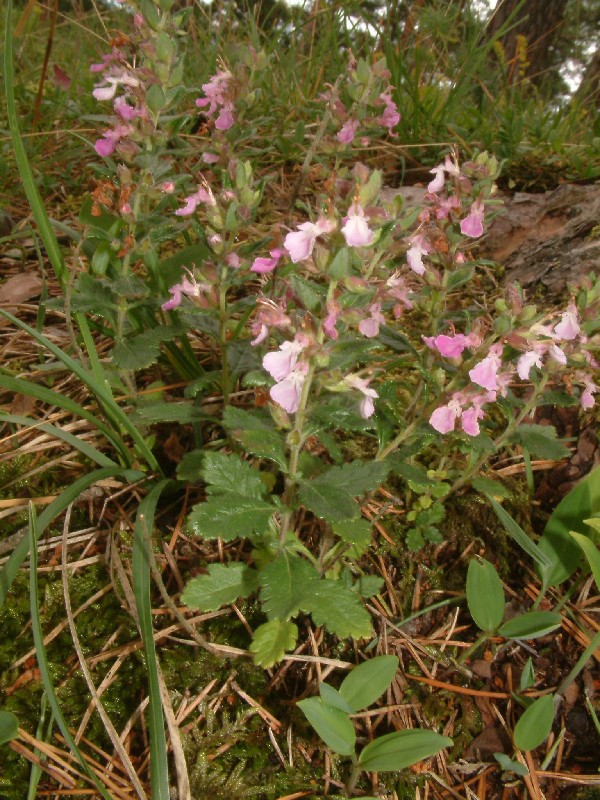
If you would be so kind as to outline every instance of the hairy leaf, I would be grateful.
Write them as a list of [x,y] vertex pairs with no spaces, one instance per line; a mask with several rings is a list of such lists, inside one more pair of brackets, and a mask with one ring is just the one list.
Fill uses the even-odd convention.
[[267,669],[282,659],[286,651],[290,651],[295,647],[298,634],[297,626],[290,621],[272,620],[263,624],[256,629],[249,649],[254,655],[255,664]]
[[391,468],[391,464],[384,461],[374,461],[368,462],[355,461],[343,465],[332,467],[315,479],[312,484],[332,486],[344,490],[353,497],[363,496],[366,492],[377,489],[385,479]]
[[225,541],[230,541],[238,537],[246,537],[255,534],[261,535],[267,532],[270,519],[275,511],[275,507],[269,503],[259,499],[240,496],[236,494],[223,494],[212,498],[206,502],[195,506],[188,518],[188,527],[194,534],[206,539],[221,538]]
[[352,637],[356,639],[367,638],[373,634],[370,616],[364,607],[358,595],[339,581],[322,579],[315,587],[308,601],[303,603],[302,610],[310,613],[316,625],[323,625],[331,632],[341,638]]
[[557,433],[555,428],[550,425],[526,424],[521,424],[517,429],[511,438],[512,441],[518,441],[528,450],[531,455],[542,459],[559,460],[570,455],[570,450],[562,442],[557,439]]
[[204,458],[201,474],[203,479],[208,484],[207,493],[213,495],[230,494],[239,494],[248,498],[262,498],[266,491],[266,487],[260,476],[259,471],[248,462],[241,459],[240,455],[212,452],[206,452]]
[[333,523],[356,518],[360,515],[360,506],[346,490],[333,485],[316,481],[304,481],[300,482],[299,494],[301,502],[317,516]]
[[317,571],[304,559],[284,553],[260,571],[261,598],[265,612],[270,619],[288,619],[297,613],[300,609],[305,607],[305,603],[313,594],[320,581]]
[[241,563],[225,564],[212,564],[208,566],[208,574],[192,578],[188,583],[181,597],[183,603],[191,608],[197,608],[203,611],[211,611],[216,610],[222,606],[235,602],[240,597],[246,597],[253,593],[258,587],[258,572]]

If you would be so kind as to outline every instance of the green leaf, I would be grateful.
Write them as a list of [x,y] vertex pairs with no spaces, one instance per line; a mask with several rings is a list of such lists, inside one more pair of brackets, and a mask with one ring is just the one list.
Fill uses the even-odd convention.
[[373,527],[373,523],[361,518],[347,519],[332,523],[333,532],[340,537],[345,542],[352,545],[362,553],[370,546],[371,542]]
[[499,629],[499,634],[505,638],[512,639],[531,639],[546,635],[561,626],[562,620],[561,616],[558,612],[536,611],[532,611],[514,617],[502,625]]
[[358,765],[364,770],[376,772],[399,771],[434,755],[443,748],[452,746],[453,742],[450,738],[429,730],[416,729],[401,731],[385,735],[368,744],[362,751],[358,760]]
[[[600,553],[596,544],[590,540],[590,538],[579,533],[571,531],[570,535],[582,549],[589,563],[597,588],[600,589]],[[590,524],[598,520],[586,520],[587,523]]]
[[200,480],[201,476],[201,470],[204,460],[205,451],[201,449],[195,449],[184,454],[176,469],[177,478],[182,481],[191,482],[196,482]]
[[233,603],[240,597],[247,597],[258,589],[258,574],[256,570],[252,569],[241,563],[233,563],[229,564],[212,564],[208,566],[208,574],[196,577],[190,580],[181,596],[182,602],[187,606],[205,611],[217,610],[222,606]]
[[250,453],[258,457],[270,460],[276,463],[284,472],[288,472],[288,465],[281,435],[274,431],[263,431],[245,430],[238,433],[237,439],[246,452]]
[[500,624],[504,615],[505,597],[502,583],[494,566],[488,561],[484,559],[481,563],[474,559],[469,564],[467,576],[466,589],[468,607],[475,624],[482,630],[486,632],[493,632]]
[[305,601],[312,595],[320,581],[317,571],[304,559],[290,555],[284,551],[279,557],[260,571],[261,597],[264,610],[269,619],[288,619],[296,614],[304,605]]
[[528,751],[535,749],[549,736],[554,718],[554,695],[550,694],[538,698],[524,713],[516,724],[513,735],[515,745],[518,749]]
[[303,306],[309,311],[314,312],[321,306],[322,298],[321,299],[322,292],[319,286],[313,282],[304,279],[296,274],[290,275],[290,281],[294,290]]
[[212,452],[206,452],[201,473],[204,480],[208,485],[207,493],[212,495],[231,494],[238,493],[244,497],[261,499],[264,495],[267,488],[261,478],[259,471],[248,462],[241,459],[240,455]]
[[385,461],[355,461],[339,466],[332,466],[311,483],[315,485],[323,485],[334,486],[340,490],[344,490],[353,497],[363,496],[366,492],[377,489],[386,478],[391,469],[391,464]]
[[348,492],[333,485],[325,484],[317,480],[311,481],[300,481],[299,496],[302,504],[317,516],[332,522],[337,522],[357,518],[361,512],[358,504]]
[[335,255],[327,267],[327,271],[331,279],[336,281],[345,278],[348,272],[350,261],[350,251],[348,247],[342,247]]
[[354,712],[366,708],[376,701],[389,687],[398,669],[399,660],[396,656],[388,655],[381,655],[373,658],[362,663],[353,669],[342,682],[339,692]]
[[492,496],[488,495],[488,499],[492,507],[506,531],[513,539],[540,567],[545,568],[549,566],[551,562],[540,546],[537,546],[518,524]]
[[351,714],[353,711],[339,691],[325,682],[321,682],[319,685],[319,689],[321,700],[328,706],[339,709],[347,714]]
[[557,438],[557,433],[555,428],[550,425],[526,424],[521,424],[510,439],[514,442],[520,442],[527,451],[533,456],[541,459],[558,460],[569,456],[571,451],[561,442]]
[[188,422],[198,422],[206,420],[206,413],[199,408],[190,400],[179,400],[171,403],[158,402],[139,407],[129,415],[131,420],[140,425],[151,425],[162,422],[178,422],[181,424]]
[[584,535],[588,532],[584,521],[600,511],[600,466],[576,484],[557,506],[547,523],[539,543],[539,549],[545,553],[551,563],[549,567],[537,570],[545,586],[554,586],[569,578],[581,562],[582,552],[579,546],[570,534],[571,530]]
[[254,534],[263,535],[268,531],[270,520],[276,509],[273,505],[260,499],[244,497],[236,494],[223,494],[212,498],[206,502],[195,506],[188,518],[188,526],[192,533],[205,539],[220,538],[227,542],[239,537],[248,537]]
[[150,340],[143,334],[132,337],[121,342],[114,347],[112,351],[112,358],[114,365],[121,369],[129,371],[134,371],[148,367],[157,362],[160,355],[160,342]]
[[10,712],[0,710],[0,745],[18,737],[18,720],[16,716]]
[[323,625],[331,632],[343,639],[350,637],[357,639],[370,637],[373,633],[370,616],[364,607],[358,595],[339,581],[323,579],[314,586],[308,601],[305,599],[301,609],[310,613],[316,625]]
[[289,621],[272,620],[263,624],[256,629],[249,649],[254,655],[254,660],[256,664],[265,668],[269,668],[282,659],[286,651],[292,650],[296,644],[298,633],[297,625]]
[[314,729],[329,748],[340,755],[347,756],[353,755],[355,746],[356,736],[353,724],[346,713],[337,708],[325,704],[320,697],[310,697],[297,703]]
[[520,776],[525,776],[529,774],[528,768],[520,762],[512,759],[503,753],[494,753],[494,757],[504,771],[511,771]]
[[384,583],[384,579],[374,575],[361,575],[357,580],[352,587],[352,590],[356,592],[363,598],[368,598],[380,593]]
[[535,672],[531,656],[527,659],[520,677],[519,688],[522,693],[529,688],[533,687],[535,683]]
[[492,479],[479,477],[472,480],[472,485],[475,490],[485,495],[490,496],[504,498],[510,497],[510,490],[500,482]]

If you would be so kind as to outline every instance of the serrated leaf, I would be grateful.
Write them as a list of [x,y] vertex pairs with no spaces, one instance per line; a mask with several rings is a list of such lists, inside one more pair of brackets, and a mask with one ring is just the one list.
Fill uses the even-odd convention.
[[513,441],[521,442],[524,448],[528,450],[530,454],[538,458],[552,460],[559,460],[570,455],[570,450],[561,442],[557,438],[557,433],[555,428],[550,425],[526,424],[521,424],[510,439]]
[[341,684],[339,692],[351,709],[355,712],[368,707],[378,699],[389,687],[398,669],[399,660],[396,656],[388,655],[381,655],[368,660],[355,667],[346,677]]
[[120,341],[112,350],[112,361],[118,368],[129,371],[134,371],[148,367],[156,362],[160,355],[160,341],[153,340],[143,334]]
[[352,545],[363,552],[370,546],[372,536],[373,524],[367,520],[360,518],[355,518],[334,522],[332,526],[334,533],[340,537],[345,542]]
[[237,439],[240,443],[246,452],[250,453],[255,456],[273,461],[286,473],[288,469],[288,465],[282,438],[276,431],[269,431],[244,430],[237,433]]
[[467,576],[466,589],[468,608],[475,623],[483,632],[493,632],[500,624],[504,615],[505,597],[502,583],[493,565],[485,559],[480,563],[474,559],[469,564]]
[[321,579],[314,588],[308,601],[304,603],[301,609],[311,614],[313,620],[316,625],[324,625],[327,630],[341,638],[367,638],[373,634],[370,616],[364,607],[358,595],[339,581]]
[[472,479],[472,485],[475,490],[483,494],[506,499],[510,497],[510,490],[499,481],[487,478],[480,478]]
[[352,497],[362,496],[367,492],[377,489],[386,478],[392,465],[385,461],[372,461],[368,462],[354,461],[343,465],[331,467],[313,481],[313,485],[322,485],[333,486],[348,493]]
[[370,575],[361,575],[351,588],[363,598],[368,598],[380,593],[381,590],[384,584],[384,580],[378,576]]
[[337,522],[357,518],[361,512],[358,504],[348,492],[333,485],[318,483],[317,481],[300,481],[299,494],[301,503],[317,516],[332,522]]
[[368,744],[362,751],[358,760],[358,765],[364,770],[377,772],[394,771],[399,771],[434,755],[442,749],[453,745],[452,740],[433,731],[422,729],[400,731],[385,735]]
[[[590,540],[590,538],[579,533],[571,531],[570,535],[582,549],[589,563],[597,588],[600,589],[600,553],[596,544]],[[595,523],[599,520],[586,520],[586,522],[595,528]]]
[[321,682],[319,685],[319,691],[321,699],[325,704],[333,708],[337,708],[347,714],[351,714],[353,711],[339,691],[325,682]]
[[339,709],[325,704],[320,697],[310,697],[297,703],[311,725],[329,748],[340,755],[348,756],[354,753],[356,737],[354,727],[347,714]]
[[312,595],[313,591],[319,583],[319,576],[316,570],[305,560],[283,552],[277,559],[266,566],[260,573],[261,597],[264,611],[270,619],[288,619],[296,614],[304,605],[305,600]]
[[1,710],[0,711],[0,745],[18,737],[18,719],[13,713]]
[[512,639],[531,639],[546,635],[557,629],[562,623],[562,616],[557,612],[537,611],[533,611],[516,616],[509,620],[500,627],[498,633],[505,638]]
[[196,449],[184,454],[176,469],[177,479],[188,482],[195,482],[200,480],[201,476],[201,470],[205,454],[204,450]]
[[538,698],[523,714],[515,726],[513,737],[515,745],[520,750],[530,751],[542,744],[549,735],[551,730],[554,718],[554,696],[550,694]]
[[192,578],[188,583],[181,597],[183,603],[191,608],[197,608],[203,611],[212,611],[234,602],[241,597],[247,597],[258,589],[258,572],[240,563],[230,564],[211,564],[208,568],[208,574]]
[[282,659],[286,652],[294,649],[297,640],[298,632],[297,626],[290,621],[272,620],[263,624],[256,629],[249,649],[254,655],[254,660],[256,664],[265,668],[269,668]]
[[214,452],[205,452],[201,474],[204,481],[208,484],[207,493],[211,495],[232,494],[238,493],[247,498],[262,498],[266,492],[266,487],[261,478],[259,471],[248,462],[241,459],[240,455]]
[[223,415],[223,425],[228,432],[232,434],[244,430],[268,431],[273,432],[273,425],[271,419],[263,412],[258,411],[251,412],[241,408],[230,405],[225,408]]
[[207,501],[195,506],[188,518],[188,528],[195,534],[205,539],[220,538],[227,542],[239,537],[249,537],[255,534],[262,535],[268,531],[270,519],[276,510],[273,505],[260,499],[244,497],[232,494],[223,494],[211,498]]
[[314,282],[303,279],[297,274],[290,275],[290,281],[294,290],[302,304],[309,311],[314,312],[321,306],[322,298],[322,291],[320,286]]

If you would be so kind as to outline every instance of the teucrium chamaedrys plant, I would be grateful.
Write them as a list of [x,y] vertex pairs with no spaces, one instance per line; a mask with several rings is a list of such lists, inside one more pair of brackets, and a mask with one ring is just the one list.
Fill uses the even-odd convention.
[[428,729],[413,729],[398,731],[378,737],[365,746],[360,753],[356,754],[356,734],[351,715],[365,709],[377,700],[389,687],[398,668],[399,661],[396,656],[382,655],[363,662],[352,670],[342,682],[338,690],[324,682],[320,683],[318,697],[309,697],[297,703],[312,726],[330,749],[339,755],[352,758],[352,769],[346,784],[346,792],[352,795],[360,773],[366,771],[378,772],[399,771],[435,754],[440,750],[453,744],[450,738]]
[[[494,211],[497,162],[485,152],[464,163],[452,152],[434,169],[422,205],[409,209],[383,189],[384,174],[361,163],[357,154],[377,129],[391,134],[399,118],[384,61],[356,61],[325,94],[322,117],[302,164],[301,177],[316,159],[322,172],[329,168],[322,192],[307,201],[296,186],[300,216],[285,229],[266,228],[260,213],[264,181],[256,181],[257,165],[238,160],[235,147],[257,93],[248,89],[267,59],[253,52],[233,68],[220,65],[195,102],[205,116],[207,138],[199,154],[203,167],[191,185],[164,144],[178,130],[168,114],[183,97],[175,42],[183,17],[154,7],[154,13],[136,17],[136,66],[118,46],[96,67],[101,79],[94,91],[100,102],[112,102],[112,123],[95,147],[120,185],[118,215],[104,219],[107,205],[96,199],[106,233],[91,255],[91,269],[111,276],[103,285],[117,306],[112,324],[117,341],[114,363],[131,372],[157,359],[161,342],[180,337],[166,348],[173,365],[195,372],[186,332],[191,329],[213,342],[220,363],[187,391],[219,390],[223,400],[222,426],[229,437],[229,450],[190,453],[179,468],[179,478],[204,481],[207,498],[193,509],[187,524],[204,539],[249,540],[249,559],[209,565],[207,574],[190,581],[183,600],[208,611],[258,590],[267,621],[256,629],[251,647],[259,663],[270,666],[297,642],[296,618],[301,611],[341,638],[370,636],[374,630],[362,600],[377,592],[382,582],[362,575],[359,560],[370,544],[371,528],[356,499],[378,488],[390,473],[409,487],[409,544],[417,549],[426,540],[439,540],[444,497],[475,476],[499,447],[518,445],[529,453],[552,457],[565,453],[553,430],[525,422],[532,411],[563,377],[569,378],[567,399],[590,409],[597,388],[593,378],[599,282],[588,281],[564,309],[540,314],[512,287],[493,311],[465,303],[464,286],[485,284],[489,265],[474,258],[472,249],[485,231],[487,211]],[[238,381],[257,395],[254,409],[229,402]],[[343,436],[361,438],[363,458],[348,458]],[[176,234],[187,244],[179,254],[164,256],[163,248]],[[316,519],[312,540],[304,536],[300,524],[307,511]],[[138,300],[114,296],[133,283]],[[166,327],[156,326],[157,313],[165,313]],[[428,470],[418,462],[426,450]]]

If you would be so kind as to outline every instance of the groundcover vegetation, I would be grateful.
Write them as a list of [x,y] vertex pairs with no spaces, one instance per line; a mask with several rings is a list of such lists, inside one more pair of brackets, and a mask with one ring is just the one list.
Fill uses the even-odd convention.
[[[597,693],[600,490],[597,447],[580,448],[579,431],[597,431],[600,279],[591,273],[557,299],[534,299],[485,254],[486,231],[503,209],[497,186],[544,189],[560,180],[592,181],[598,177],[598,134],[587,97],[560,99],[559,85],[542,88],[527,73],[527,38],[512,61],[503,48],[520,8],[491,34],[473,8],[451,3],[397,4],[401,33],[384,27],[379,8],[201,5],[145,0],[112,7],[8,5],[4,33],[2,325],[0,515],[0,797],[204,798],[403,797],[566,797],[599,784]],[[580,478],[549,498],[538,491],[541,480],[573,458],[577,452]]]

